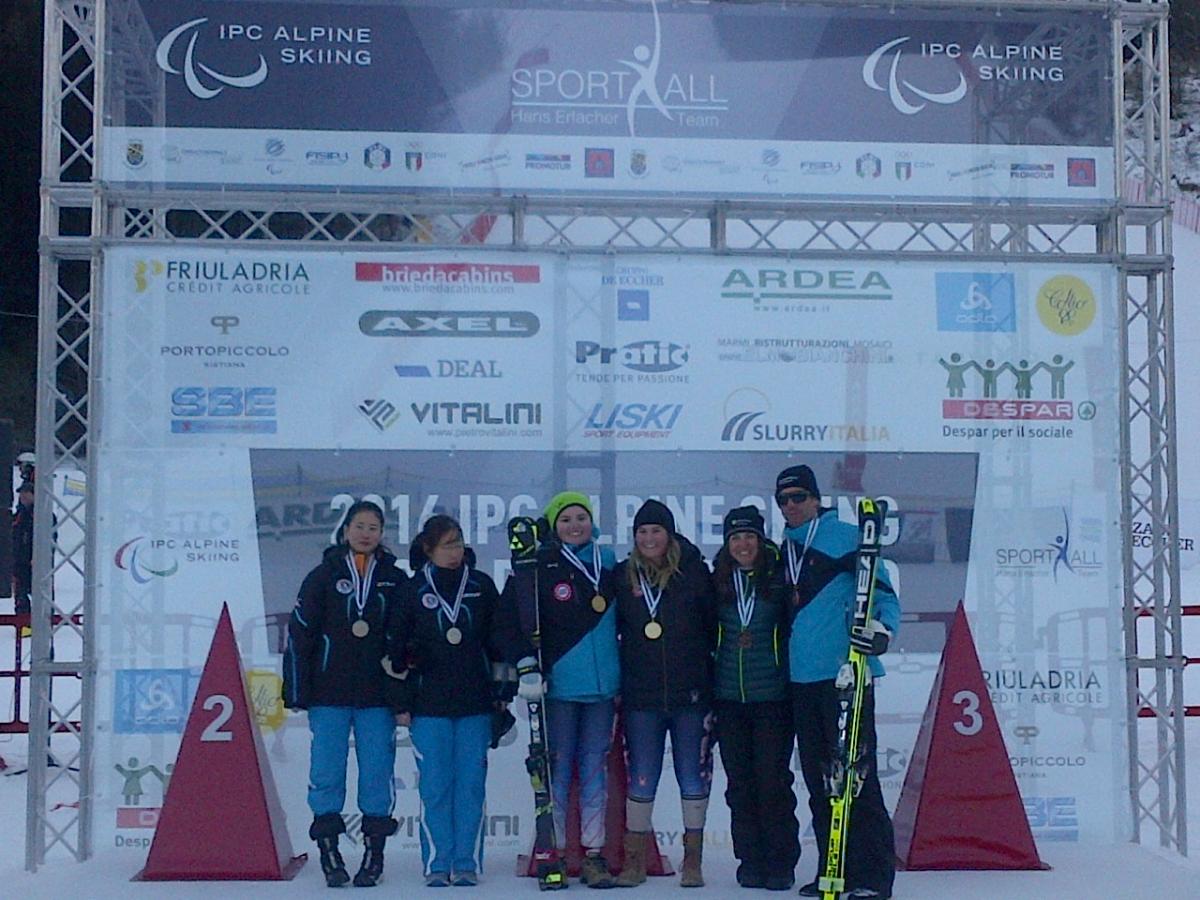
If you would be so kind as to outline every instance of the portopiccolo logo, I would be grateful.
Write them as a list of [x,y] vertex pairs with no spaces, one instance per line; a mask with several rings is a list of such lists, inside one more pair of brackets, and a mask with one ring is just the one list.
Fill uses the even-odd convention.
[[[629,136],[636,136],[640,110],[652,111],[655,119],[668,121],[682,129],[710,128],[719,123],[720,113],[729,110],[729,99],[719,96],[715,73],[667,71],[662,68],[664,36],[657,0],[649,0],[653,29],[653,39],[635,44],[629,54],[633,59],[617,58],[609,67],[580,69],[549,66],[547,55],[523,57],[511,76],[511,123],[518,125],[554,125],[618,126],[622,110]],[[645,161],[631,160],[631,174],[637,176]]]

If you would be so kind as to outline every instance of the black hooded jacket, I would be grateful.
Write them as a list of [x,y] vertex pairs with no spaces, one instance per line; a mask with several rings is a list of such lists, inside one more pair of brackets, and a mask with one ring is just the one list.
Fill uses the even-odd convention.
[[627,559],[618,565],[614,574],[620,642],[622,701],[625,709],[671,711],[696,706],[706,707],[711,703],[713,690],[713,654],[717,641],[717,616],[715,595],[711,576],[700,552],[690,541],[677,533],[673,536],[681,548],[680,566],[663,591],[656,617],[662,628],[662,636],[651,640],[643,631],[651,619],[640,589],[632,589],[628,573],[632,561]]
[[[352,566],[346,545],[327,548],[321,563],[306,575],[288,625],[288,642],[283,661],[283,700],[288,709],[306,709],[313,706],[345,706],[362,708],[393,705],[389,697],[392,688],[380,662],[385,654],[385,623],[399,599],[400,588],[408,578],[396,565],[396,557],[380,547],[373,555],[374,568],[368,570],[369,585],[366,602],[360,617],[356,602]],[[368,633],[360,638],[351,629],[360,618],[367,623]]]

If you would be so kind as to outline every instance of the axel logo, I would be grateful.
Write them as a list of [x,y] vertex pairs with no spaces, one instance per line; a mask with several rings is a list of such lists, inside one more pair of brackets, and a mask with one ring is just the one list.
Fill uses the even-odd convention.
[[[182,74],[189,91],[199,99],[211,99],[221,93],[226,86],[238,88],[252,88],[264,82],[268,74],[267,62],[260,52],[259,65],[255,71],[242,75],[229,75],[216,70],[195,59],[197,41],[202,25],[208,21],[208,17],[201,17],[184,23],[171,30],[157,46],[156,61],[159,67],[169,74],[176,75]],[[171,61],[172,52],[178,40],[189,31],[191,32],[185,51],[182,70],[174,66]],[[201,77],[201,72],[210,83],[206,85]]]
[[148,539],[144,536],[139,536],[121,545],[114,554],[114,563],[118,569],[128,572],[136,584],[146,584],[156,577],[168,577],[176,573],[179,568],[178,560],[173,557],[161,556],[155,552],[155,544],[160,542]]
[[[951,105],[963,99],[967,92],[967,83],[963,74],[958,72],[958,85],[951,90],[940,92],[926,90],[899,76],[902,54],[901,45],[910,40],[910,36],[904,36],[883,44],[869,55],[863,65],[862,78],[866,85],[873,90],[886,92],[895,110],[906,115],[914,115],[924,109],[928,103]],[[884,57],[894,49],[888,71],[886,85],[880,83],[879,70]],[[914,95],[918,99],[915,103],[907,95]]]

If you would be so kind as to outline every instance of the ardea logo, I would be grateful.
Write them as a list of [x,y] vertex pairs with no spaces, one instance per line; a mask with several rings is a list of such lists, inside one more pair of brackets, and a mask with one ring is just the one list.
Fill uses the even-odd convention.
[[[218,71],[203,63],[196,60],[196,45],[202,27],[208,20],[207,16],[185,22],[171,30],[159,43],[156,53],[156,61],[159,67],[169,74],[176,75],[182,74],[189,90],[193,95],[202,100],[214,98],[222,92],[226,86],[245,89],[254,87],[264,82],[268,74],[267,62],[260,52],[259,65],[254,71],[244,75],[229,75]],[[190,31],[181,70],[171,63],[171,56],[175,46],[181,37]]]

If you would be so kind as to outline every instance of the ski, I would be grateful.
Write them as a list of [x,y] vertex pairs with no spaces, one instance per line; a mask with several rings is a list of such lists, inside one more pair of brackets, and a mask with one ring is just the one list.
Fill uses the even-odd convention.
[[[549,748],[546,736],[546,723],[543,702],[529,699],[526,703],[530,732],[526,768],[530,778],[534,796],[534,829],[533,862],[540,891],[560,890],[568,887],[566,867],[559,853],[554,827]],[[539,670],[543,670],[540,640],[539,588],[537,553],[521,565],[522,573],[514,563],[514,577],[528,578],[532,607],[522,619],[530,624],[530,638],[537,656]],[[509,521],[510,547],[514,548],[531,541],[537,547],[540,528],[532,519],[521,517]]]
[[[838,733],[835,753],[826,776],[826,787],[831,801],[831,826],[823,874],[817,884],[822,900],[838,900],[845,888],[845,856],[852,804],[862,786],[864,761],[859,743],[861,713],[864,694],[870,679],[867,657],[851,645],[846,663],[842,665],[835,683],[838,694]],[[871,618],[882,528],[887,508],[886,502],[863,497],[858,504],[859,544],[855,565],[855,600],[851,628],[852,633],[865,633]]]

